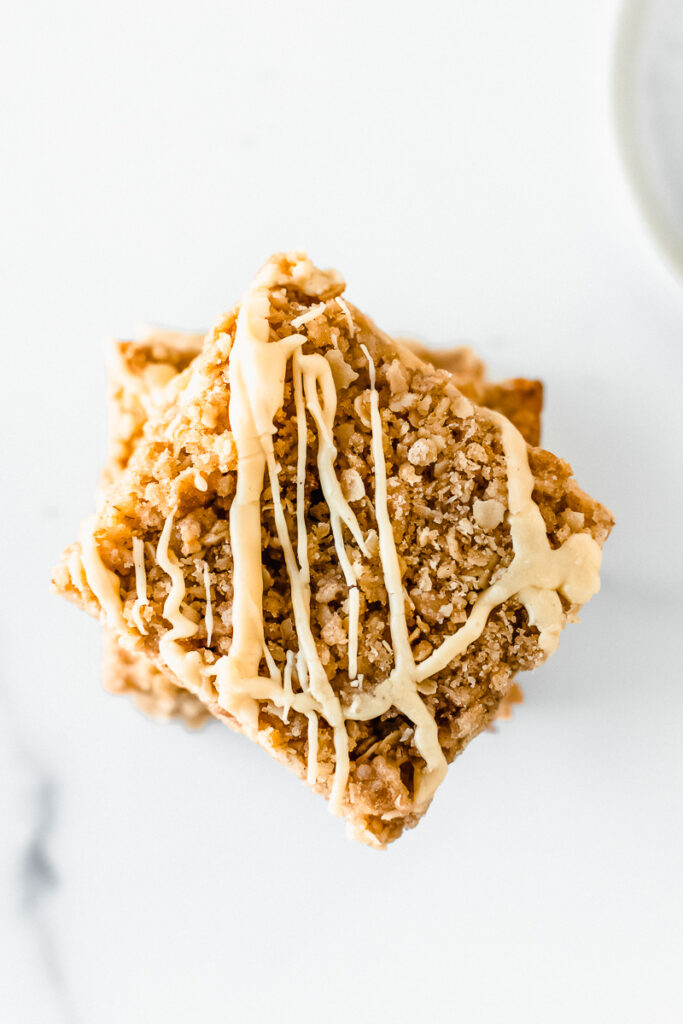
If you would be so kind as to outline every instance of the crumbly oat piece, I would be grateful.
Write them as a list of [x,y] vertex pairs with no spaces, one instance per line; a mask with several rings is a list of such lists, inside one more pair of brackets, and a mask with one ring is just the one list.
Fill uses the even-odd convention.
[[465,395],[477,404],[498,411],[511,420],[530,445],[538,446],[541,438],[541,415],[543,404],[543,387],[541,381],[522,378],[514,378],[500,382],[488,381],[484,364],[470,347],[457,347],[450,350],[432,350],[422,343],[412,339],[402,338],[399,343],[406,346],[423,361],[432,362],[436,367],[450,371],[457,386]]
[[160,328],[149,328],[135,341],[111,341],[107,360],[109,425],[107,461],[99,484],[103,491],[118,477],[125,467],[141,435],[146,420],[160,398],[166,385],[185,369],[201,350],[204,335],[194,332],[171,331]]
[[[600,547],[613,524],[609,512],[578,489],[567,464],[541,449],[528,448],[508,420],[468,402],[449,375],[407,354],[342,298],[343,282],[295,254],[271,259],[241,308],[222,319],[202,353],[150,418],[128,466],[54,579],[58,590],[94,614],[102,611],[123,642],[167,667],[214,712],[248,734],[330,798],[361,840],[383,847],[423,815],[446,765],[492,720],[517,671],[538,666],[555,646],[560,628],[595,590]],[[269,470],[259,499],[264,460]]]
[[[110,484],[123,472],[141,436],[150,411],[161,396],[163,388],[201,352],[204,334],[150,328],[136,341],[115,341],[111,342],[108,366],[110,443],[107,462],[101,478],[102,489]],[[159,720],[182,718],[192,729],[201,726],[207,717],[206,709],[198,699],[174,683],[171,673],[154,666],[145,655],[121,648],[114,635],[105,630],[103,657],[103,679],[109,692],[129,695],[140,710]],[[488,381],[484,364],[469,347],[457,347],[447,351],[431,351],[417,342],[401,339],[400,344],[405,344],[425,361],[449,370],[462,393],[511,418],[530,445],[539,442],[542,405],[542,384],[519,378],[496,383]],[[497,718],[508,719],[512,716],[512,705],[523,700],[522,690],[517,685],[502,699]]]
[[169,672],[159,669],[152,660],[122,646],[114,632],[104,629],[103,684],[110,693],[131,696],[136,706],[149,717],[163,721],[180,717],[190,728],[200,728],[209,717],[209,712],[205,705],[183,687],[174,682]]
[[[512,718],[514,705],[522,703],[524,698],[522,688],[514,682],[502,699],[496,713],[496,720],[506,721]],[[493,728],[493,724],[489,727]]]

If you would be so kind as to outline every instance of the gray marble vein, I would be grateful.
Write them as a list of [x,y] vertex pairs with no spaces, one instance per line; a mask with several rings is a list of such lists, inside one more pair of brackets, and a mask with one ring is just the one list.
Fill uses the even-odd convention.
[[9,782],[14,787],[15,827],[16,839],[10,850],[9,883],[15,915],[15,928],[25,930],[34,955],[36,979],[42,980],[53,996],[54,1020],[70,1024],[79,1024],[80,1018],[75,1009],[60,954],[59,939],[52,917],[52,898],[61,884],[51,847],[59,810],[59,782],[54,773],[31,748],[12,708],[4,695],[2,702],[2,715],[8,736]]

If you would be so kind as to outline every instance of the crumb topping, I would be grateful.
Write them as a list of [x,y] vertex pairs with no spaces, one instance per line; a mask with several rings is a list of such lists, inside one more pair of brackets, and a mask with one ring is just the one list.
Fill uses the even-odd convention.
[[[396,346],[341,298],[340,276],[316,270],[300,253],[269,261],[235,315],[229,315],[208,344],[180,399],[156,417],[103,513],[83,534],[82,555],[87,583],[117,631],[136,632],[189,689],[218,701],[245,729],[288,761],[305,761],[308,781],[332,796],[332,804],[387,840],[397,807],[400,828],[422,813],[452,756],[480,728],[508,688],[513,671],[530,666],[553,650],[567,614],[594,593],[607,519],[565,503],[540,476],[518,431],[502,416],[472,406],[442,370],[398,357]],[[139,555],[143,548],[148,562],[143,598]]]

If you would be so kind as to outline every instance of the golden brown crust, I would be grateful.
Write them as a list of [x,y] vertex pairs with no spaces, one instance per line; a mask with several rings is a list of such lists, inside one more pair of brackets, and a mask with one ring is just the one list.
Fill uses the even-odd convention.
[[469,398],[477,404],[499,412],[511,420],[529,444],[537,447],[541,438],[541,417],[543,406],[543,386],[541,381],[522,378],[514,378],[498,382],[488,381],[484,362],[468,347],[457,347],[445,350],[431,349],[422,343],[411,339],[401,338],[399,342],[422,360],[431,363],[438,368],[447,370],[452,374],[456,386]]
[[541,416],[543,404],[543,387],[541,381],[515,378],[498,383],[486,382],[478,389],[471,394],[465,389],[465,393],[480,405],[497,411],[508,418],[518,429],[529,445],[538,446],[541,438]]

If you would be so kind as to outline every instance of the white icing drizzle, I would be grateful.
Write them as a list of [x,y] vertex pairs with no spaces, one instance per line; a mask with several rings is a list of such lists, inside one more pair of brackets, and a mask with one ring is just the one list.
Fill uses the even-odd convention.
[[162,636],[159,642],[159,652],[164,662],[185,686],[192,692],[201,696],[207,692],[207,685],[210,672],[199,651],[186,651],[178,641],[188,639],[196,634],[199,625],[183,614],[181,607],[186,590],[183,573],[169,545],[175,513],[170,513],[166,519],[157,546],[155,554],[157,563],[171,578],[171,588],[166,598],[163,609],[163,615],[171,624],[171,630]]
[[[261,520],[260,507],[267,453],[272,454],[273,420],[282,400],[287,362],[295,347],[302,343],[299,336],[269,344],[269,305],[267,276],[262,272],[242,302],[229,362],[230,396],[230,421],[238,456],[237,486],[230,513],[230,532],[233,557],[233,637],[229,654],[217,664],[217,679],[221,703],[249,728],[256,729],[258,725],[258,708],[250,681],[259,680],[259,665],[266,652],[262,606]],[[248,386],[255,380],[260,382],[258,388]]]
[[207,562],[203,560],[203,580],[205,592],[205,622],[207,637],[205,646],[210,647],[212,641],[214,620],[213,615],[211,591],[211,579],[209,567]]
[[309,785],[314,786],[317,780],[318,744],[319,723],[318,714],[314,711],[307,712],[308,726],[307,736],[308,744],[307,773],[307,781]]
[[[267,465],[273,500],[273,509],[277,534],[282,547],[291,588],[291,596],[297,634],[308,678],[308,689],[321,708],[325,718],[334,730],[337,763],[346,764],[346,775],[348,775],[348,741],[340,702],[330,684],[319,656],[311,628],[309,588],[302,581],[287,528],[278,479],[278,470],[272,453],[268,453]],[[334,794],[336,800],[341,799],[342,792]],[[309,735],[311,727],[309,716]]]
[[[290,582],[292,605],[302,658],[306,668],[310,696],[315,701],[320,712],[333,729],[336,764],[331,800],[332,809],[339,810],[349,772],[348,738],[340,702],[330,684],[319,657],[311,629],[309,588],[295,557],[284,514],[273,446],[274,418],[283,401],[286,368],[289,358],[306,339],[300,334],[278,341],[269,342],[269,288],[288,279],[279,277],[276,268],[267,264],[243,301],[237,321],[235,339],[230,356],[230,420],[238,455],[237,490],[231,509],[230,530],[233,555],[233,638],[229,654],[216,665],[220,703],[239,718],[243,714],[244,700],[255,700],[255,690],[262,689],[259,666],[265,647],[263,617],[260,500],[266,468],[271,488],[276,529]],[[283,689],[275,685],[270,688],[271,699],[282,707]],[[258,727],[258,709],[251,708],[249,726]]]
[[[366,346],[361,345],[368,362],[371,387],[371,422],[375,485],[375,512],[378,528],[380,556],[389,601],[390,629],[395,665],[387,681],[381,686],[388,692],[387,700],[415,724],[415,745],[426,763],[427,771],[417,782],[415,797],[418,806],[427,803],[446,771],[447,764],[439,742],[436,723],[416,690],[417,673],[410,643],[405,611],[405,602],[400,566],[388,510],[387,497],[386,464],[383,449],[383,433],[376,387],[374,363]],[[364,702],[360,694],[357,699],[360,710]]]
[[308,688],[308,678],[305,660],[301,651],[298,651],[296,657],[297,669],[297,673],[301,687],[303,692],[306,692]]
[[174,521],[174,513],[170,513],[166,519],[156,549],[156,559],[158,564],[171,578],[171,588],[166,598],[163,609],[163,615],[171,624],[172,629],[166,636],[172,640],[189,638],[195,635],[198,630],[197,624],[182,612],[182,604],[186,591],[184,576],[176,557],[169,547],[169,543]]
[[[565,619],[558,593],[574,604],[584,604],[599,588],[600,547],[587,533],[571,535],[558,550],[550,547],[541,513],[532,497],[533,481],[524,440],[508,419],[487,410],[499,430],[508,472],[508,511],[514,558],[496,582],[479,595],[466,622],[427,659],[416,665],[411,649],[400,566],[388,510],[386,467],[374,363],[364,345],[370,376],[371,447],[374,465],[375,503],[380,559],[389,601],[389,622],[394,669],[371,693],[362,693],[362,676],[357,676],[359,597],[355,575],[343,539],[343,525],[364,555],[369,554],[355,516],[344,497],[335,470],[336,451],[333,436],[337,397],[329,362],[320,355],[302,355],[303,334],[270,341],[269,288],[293,283],[315,298],[340,281],[332,272],[319,272],[302,253],[293,253],[287,271],[278,260],[266,264],[242,302],[229,362],[230,420],[238,455],[237,486],[230,514],[230,534],[233,562],[233,636],[230,651],[210,666],[197,651],[185,651],[178,641],[194,636],[199,627],[181,611],[185,588],[182,571],[169,547],[174,515],[168,515],[156,551],[157,562],[173,581],[162,612],[172,628],[160,641],[160,656],[192,692],[205,692],[210,678],[216,679],[220,704],[237,718],[248,735],[257,736],[260,702],[270,701],[283,711],[286,723],[291,709],[306,715],[308,723],[308,783],[316,785],[320,716],[332,727],[336,759],[330,809],[340,811],[350,770],[346,719],[369,720],[393,707],[413,722],[415,745],[426,765],[415,781],[415,807],[423,810],[447,770],[434,718],[418,691],[421,684],[448,665],[481,635],[491,610],[516,595],[527,610],[530,623],[539,629],[539,645],[548,655],[554,650]],[[317,652],[310,621],[310,578],[304,505],[307,446],[306,410],[311,412],[318,434],[317,463],[320,483],[328,506],[335,549],[348,590],[349,628],[348,632],[349,680],[358,691],[345,709],[330,685]],[[287,652],[283,679],[267,647],[264,634],[260,503],[266,471],[272,494],[274,519],[288,574],[299,649]],[[291,357],[297,428],[296,507],[297,549],[295,555],[284,512],[273,443],[274,417],[283,404],[286,372]],[[122,633],[131,631],[123,616],[118,577],[102,564],[95,538],[95,518],[85,525],[81,537],[83,570],[109,624]],[[291,322],[297,329],[323,313],[324,301]],[[204,582],[207,594],[207,632],[210,644],[210,576],[205,562]],[[356,329],[345,301],[336,297],[354,335]],[[300,692],[294,692],[292,679],[295,663]],[[270,675],[258,672],[263,660]]]
[[144,557],[144,540],[139,537],[133,537],[133,553],[135,570],[136,590],[136,600],[132,609],[131,616],[136,626],[142,635],[147,635],[147,630],[142,619],[141,612],[142,607],[148,605],[147,594],[147,584]]
[[123,634],[131,632],[122,612],[119,577],[105,566],[99,554],[95,533],[97,526],[97,516],[92,516],[83,523],[79,536],[81,548],[81,561],[88,585],[99,602],[104,620],[108,626]]
[[298,330],[300,327],[305,325],[322,315],[325,309],[326,303],[322,301],[321,303],[312,307],[302,314],[295,318],[291,322],[291,326]]
[[358,647],[359,637],[359,623],[360,597],[357,584],[349,587],[348,600],[349,623],[348,640],[348,672],[350,681],[354,680],[358,675],[357,666]]
[[286,656],[283,687],[285,696],[283,704],[283,709],[284,713],[283,718],[284,723],[287,724],[289,719],[289,714],[293,700],[293,690],[292,679],[294,664],[294,655],[293,651],[287,649]]
[[[340,483],[334,468],[337,453],[333,438],[333,426],[336,413],[337,395],[331,368],[326,359],[320,355],[302,355],[296,352],[294,360],[303,371],[306,402],[316,423],[319,438],[317,462],[322,490],[330,512],[330,522],[337,555],[348,590],[349,619],[348,642],[348,674],[353,679],[357,674],[357,665],[359,614],[359,594],[355,575],[345,547],[342,532],[342,522],[346,525],[363,554],[367,557],[368,553],[357,519],[343,495]],[[324,405],[320,405],[319,388],[322,393]]]
[[265,661],[271,678],[279,682],[281,678],[280,670],[274,660],[267,645],[264,640],[263,656]]
[[516,595],[526,608],[530,623],[539,629],[539,646],[548,655],[556,649],[565,620],[558,592],[573,604],[583,604],[599,590],[600,547],[588,533],[572,534],[557,550],[551,547],[541,513],[532,496],[534,479],[529,466],[526,442],[513,424],[500,414],[487,410],[487,414],[499,428],[508,470],[508,511],[514,558],[501,577],[477,598],[464,625],[418,666],[418,679],[423,680],[443,669],[459,656],[482,634],[491,610]]
[[80,551],[75,546],[68,557],[68,571],[71,579],[79,589],[83,586],[83,582],[87,582]]
[[305,480],[307,449],[307,431],[305,407],[304,402],[302,373],[297,352],[293,359],[293,380],[297,426],[297,464],[296,487],[297,554],[299,563],[302,582],[309,586],[310,578],[308,551],[308,540],[305,519]]
[[347,323],[351,337],[355,336],[356,331],[356,327],[352,318],[348,305],[342,297],[337,296],[335,301],[338,305],[346,317]]

